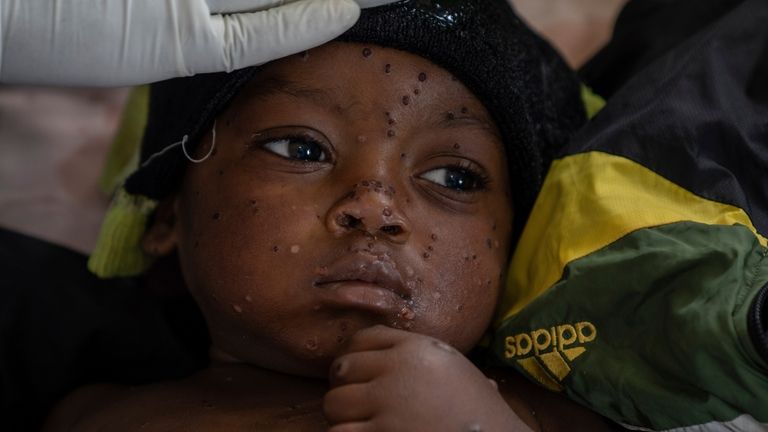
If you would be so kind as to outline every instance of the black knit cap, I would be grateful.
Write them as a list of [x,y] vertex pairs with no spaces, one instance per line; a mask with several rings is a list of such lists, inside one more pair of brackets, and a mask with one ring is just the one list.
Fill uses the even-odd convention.
[[[549,45],[530,30],[515,14],[506,0],[407,0],[385,6],[364,10],[357,24],[336,40],[371,44],[403,50],[420,56],[449,71],[474,93],[490,113],[499,129],[506,148],[515,214],[515,238],[519,234],[532,206],[553,156],[575,130],[585,122],[585,114],[580,95],[580,86],[575,74]],[[257,73],[259,66],[228,73],[207,74],[165,81],[152,85],[149,117],[142,145],[141,166],[125,183],[126,192],[160,200],[177,190],[187,161],[180,146],[161,152],[170,145],[188,136],[186,147],[192,153],[203,135],[210,130],[217,115],[224,111],[235,95]]]

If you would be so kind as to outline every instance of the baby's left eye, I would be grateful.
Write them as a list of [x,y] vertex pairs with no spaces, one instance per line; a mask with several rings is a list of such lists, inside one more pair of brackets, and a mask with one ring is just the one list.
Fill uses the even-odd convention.
[[460,167],[443,167],[428,171],[420,175],[420,177],[446,188],[462,192],[469,192],[484,189],[486,181],[481,175],[469,169]]
[[295,160],[310,162],[321,162],[327,160],[327,155],[322,145],[312,140],[305,137],[287,137],[265,142],[263,148],[285,158]]

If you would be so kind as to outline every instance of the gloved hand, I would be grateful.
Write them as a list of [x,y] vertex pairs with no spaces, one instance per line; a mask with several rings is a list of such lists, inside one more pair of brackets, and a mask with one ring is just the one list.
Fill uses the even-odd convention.
[[366,7],[387,3],[391,0],[211,0],[0,0],[0,83],[94,86],[110,86],[133,85],[200,73],[226,71],[263,63],[319,45],[334,38],[353,25],[359,16],[361,6]]

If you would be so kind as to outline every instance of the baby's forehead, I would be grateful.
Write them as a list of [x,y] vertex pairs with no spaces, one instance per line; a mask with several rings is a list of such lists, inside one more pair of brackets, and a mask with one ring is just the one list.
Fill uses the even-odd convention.
[[[410,116],[420,116],[425,125],[442,125],[447,127],[468,124],[487,129],[498,136],[496,124],[484,105],[466,86],[449,72],[424,58],[408,52],[376,45],[345,42],[332,42],[312,50],[267,64],[254,76],[238,98],[241,104],[251,101],[262,101],[280,97],[293,99],[299,104],[310,104],[342,113],[391,117],[396,112]],[[385,107],[383,112],[365,112],[366,109],[375,109]]]

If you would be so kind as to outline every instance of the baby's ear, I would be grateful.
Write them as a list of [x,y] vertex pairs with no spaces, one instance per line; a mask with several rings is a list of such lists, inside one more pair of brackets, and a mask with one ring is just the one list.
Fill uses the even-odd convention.
[[174,251],[177,245],[178,240],[176,227],[177,219],[176,205],[177,201],[176,196],[163,201],[158,205],[142,238],[141,245],[143,250],[148,256],[159,257],[167,255]]

